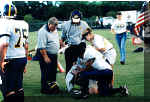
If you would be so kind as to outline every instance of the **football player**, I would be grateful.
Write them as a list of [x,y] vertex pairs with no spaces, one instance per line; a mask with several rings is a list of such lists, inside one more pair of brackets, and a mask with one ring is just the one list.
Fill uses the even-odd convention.
[[0,65],[2,72],[3,70],[4,76],[3,81],[4,81],[3,85],[4,89],[4,99],[6,102],[15,101],[23,102],[24,100],[23,80],[23,73],[25,70],[26,72],[25,67],[27,63],[27,58],[26,58],[28,50],[28,31],[29,27],[27,23],[25,21],[21,20],[15,20],[17,11],[15,5],[11,4],[5,4],[5,6],[3,8],[2,17],[4,21],[3,25],[0,25],[5,29],[1,29],[0,31],[0,35],[4,37],[5,36],[4,42],[5,40],[5,46],[3,46],[2,53],[1,61]]
[[1,27],[0,32],[0,88],[2,92],[3,96],[5,96],[4,93],[4,89],[3,85],[4,87],[2,79],[4,78],[4,72],[3,74],[4,70],[3,71],[4,64],[4,60],[3,62],[4,58],[5,54],[6,56],[6,51],[5,51],[7,46],[9,45],[6,43],[6,39],[9,35],[8,36],[9,31],[7,23],[8,23],[8,20],[3,18],[2,13],[0,10],[0,23],[1,21],[0,25],[0,29]]

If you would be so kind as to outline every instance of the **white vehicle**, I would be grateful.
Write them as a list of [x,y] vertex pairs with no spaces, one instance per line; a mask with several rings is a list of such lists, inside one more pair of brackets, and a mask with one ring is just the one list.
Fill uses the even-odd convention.
[[110,28],[112,24],[113,24],[115,19],[112,17],[103,17],[103,23],[104,27],[109,28]]
[[137,20],[137,18],[139,14],[139,12],[135,10],[131,11],[121,11],[122,15],[122,18],[127,22],[132,22],[130,23],[135,24]]

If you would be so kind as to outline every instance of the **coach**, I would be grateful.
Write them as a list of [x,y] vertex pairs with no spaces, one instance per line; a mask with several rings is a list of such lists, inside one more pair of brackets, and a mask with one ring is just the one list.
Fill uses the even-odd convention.
[[61,46],[65,45],[64,44],[63,42],[67,43],[70,46],[66,49],[65,53],[66,69],[66,75],[67,73],[71,68],[73,64],[73,61],[74,63],[77,59],[78,46],[82,41],[82,32],[87,28],[89,27],[87,23],[86,22],[81,20],[82,19],[82,15],[80,11],[76,10],[75,10],[71,13],[70,20],[65,22],[62,26],[62,31],[61,42]]
[[48,20],[48,24],[43,25],[38,32],[38,40],[37,44],[38,48],[40,51],[40,58],[39,60],[41,72],[41,93],[48,94],[54,94],[51,88],[50,89],[50,85],[53,85],[58,87],[56,83],[56,79],[57,65],[57,53],[59,49],[60,46],[59,41],[59,36],[56,28],[58,24],[58,20],[54,17],[52,17]]

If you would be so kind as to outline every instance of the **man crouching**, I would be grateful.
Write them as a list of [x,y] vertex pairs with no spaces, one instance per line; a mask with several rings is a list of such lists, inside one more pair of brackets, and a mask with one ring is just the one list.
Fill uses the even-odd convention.
[[[111,84],[113,77],[113,73],[111,65],[108,64],[105,60],[103,56],[103,55],[93,48],[94,47],[88,46],[86,48],[86,44],[85,43],[81,43],[79,47],[80,51],[79,52],[79,58],[77,59],[83,60],[79,62],[87,62],[85,63],[78,63],[72,67],[72,68],[68,73],[66,77],[66,82],[68,91],[72,93],[73,92],[73,96],[74,95],[78,98],[87,98],[88,94],[89,94],[88,89],[89,91],[89,80],[96,80],[98,83],[97,82],[99,94],[101,96],[109,96],[113,95],[117,93],[120,93],[121,96],[127,96],[128,94],[128,89],[124,86],[120,86],[120,88],[113,88],[112,84]],[[73,87],[74,84],[76,84],[80,86],[80,91],[78,91],[78,93],[73,91]]]

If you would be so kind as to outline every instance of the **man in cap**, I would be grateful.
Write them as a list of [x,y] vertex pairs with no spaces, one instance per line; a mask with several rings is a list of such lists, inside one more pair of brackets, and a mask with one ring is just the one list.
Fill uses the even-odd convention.
[[61,42],[61,46],[64,46],[64,42],[70,46],[65,50],[65,54],[66,68],[66,75],[71,68],[73,64],[73,61],[74,63],[77,59],[78,46],[82,41],[82,35],[83,31],[87,29],[89,27],[87,23],[86,22],[81,20],[82,19],[82,15],[80,11],[76,10],[74,10],[71,14],[70,19],[71,20],[67,21],[63,24],[62,25],[62,31]]

